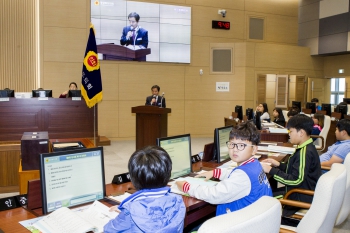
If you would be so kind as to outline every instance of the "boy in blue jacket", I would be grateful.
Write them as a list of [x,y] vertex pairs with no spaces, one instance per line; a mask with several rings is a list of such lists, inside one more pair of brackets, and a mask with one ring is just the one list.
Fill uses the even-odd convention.
[[128,166],[131,181],[137,191],[122,202],[119,206],[120,214],[114,219],[108,222],[104,227],[104,233],[127,232],[150,232],[154,233],[159,232],[175,233],[183,231],[185,215],[186,211],[182,196],[176,194],[170,193],[170,188],[166,186],[171,176],[172,164],[171,158],[165,150],[159,147],[154,146],[150,146],[137,151],[132,154],[129,161]]

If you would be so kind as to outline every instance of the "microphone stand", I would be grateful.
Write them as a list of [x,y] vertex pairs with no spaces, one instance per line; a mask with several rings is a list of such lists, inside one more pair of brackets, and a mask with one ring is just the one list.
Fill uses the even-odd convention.
[[162,103],[164,95],[164,92],[163,92],[161,100],[161,104],[160,108],[162,108]]

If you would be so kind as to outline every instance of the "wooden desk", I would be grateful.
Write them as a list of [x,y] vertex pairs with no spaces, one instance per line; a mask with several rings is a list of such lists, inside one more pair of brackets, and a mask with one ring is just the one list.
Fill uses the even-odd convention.
[[10,100],[6,102],[0,102],[0,141],[20,141],[24,132],[31,132],[48,131],[49,135],[49,138],[94,138],[94,120],[95,122],[95,126],[96,138],[98,134],[98,123],[97,114],[98,110],[96,104],[96,117],[94,117],[94,108],[88,108],[84,100],[78,101],[73,101],[72,98],[48,98],[48,100],[39,100],[39,98],[30,98],[26,99],[16,98],[9,98]]
[[[8,233],[29,233],[26,229],[17,222],[37,217],[22,207],[14,209],[0,212],[0,227],[4,232]],[[216,212],[216,205],[212,205],[208,203],[198,199],[186,196],[182,196],[186,209],[185,223],[184,224],[185,227],[194,222]],[[106,184],[106,192],[107,196],[113,193],[120,192],[124,192],[134,187],[130,182],[121,185],[111,184]],[[193,165],[193,170],[198,171],[203,168],[216,168],[219,164],[212,162],[198,162]],[[108,206],[113,205],[108,201],[102,202]],[[277,160],[281,159],[285,156],[280,155]],[[262,160],[268,156],[261,156]]]
[[263,130],[262,132],[261,130],[261,141],[266,141],[277,142],[281,142],[285,143],[288,142],[289,138],[289,135],[285,133],[272,133]]

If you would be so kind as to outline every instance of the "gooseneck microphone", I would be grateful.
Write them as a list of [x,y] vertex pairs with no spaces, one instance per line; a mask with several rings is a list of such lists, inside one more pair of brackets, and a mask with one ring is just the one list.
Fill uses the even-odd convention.
[[161,98],[162,96],[161,101],[160,107],[162,108],[162,106],[163,108],[162,103],[164,96],[165,93],[163,91]]

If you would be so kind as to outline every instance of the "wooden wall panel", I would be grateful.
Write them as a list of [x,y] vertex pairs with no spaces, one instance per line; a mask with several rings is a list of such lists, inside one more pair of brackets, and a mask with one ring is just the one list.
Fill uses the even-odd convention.
[[[44,9],[43,16],[45,19],[43,23],[45,27],[64,27],[67,25],[72,28],[77,28],[86,29],[86,23],[90,21],[90,20],[87,21],[88,17],[90,17],[90,12],[87,10],[91,7],[87,4],[82,4],[82,1],[60,0],[43,0]],[[88,0],[84,2],[89,2]],[[64,14],[61,13],[64,12]]]
[[[119,114],[119,103],[117,100],[113,101],[107,100],[103,100],[102,102],[98,104],[98,109],[99,127],[99,131],[102,131],[104,136],[107,135],[111,138],[118,138],[119,136]],[[132,117],[131,114],[131,106],[130,109],[130,118]],[[121,124],[125,124],[122,121]],[[135,131],[134,134],[133,136],[135,136]]]
[[20,0],[4,0],[0,2],[0,46],[0,90],[7,87],[21,92],[30,90],[35,88],[37,84],[37,80],[39,73],[37,64],[39,60],[37,52],[38,29],[36,27],[36,19],[37,13],[36,8],[37,0],[28,0],[24,1]]
[[[53,97],[58,98],[61,93],[69,89],[69,82],[76,82],[80,90],[81,80],[82,62],[54,62],[44,62],[43,73],[44,78],[40,85],[40,87],[44,88],[48,89],[52,89],[53,93]],[[39,88],[39,86],[35,88]]]
[[262,1],[256,0],[245,0],[245,9],[246,11],[257,12],[266,13],[276,15],[283,15],[287,16],[298,17],[298,1],[291,1],[283,0],[285,1],[267,0]]
[[44,62],[48,61],[67,62],[83,62],[84,55],[88,36],[88,28],[84,28],[82,29],[78,28],[62,27],[44,27],[44,37],[43,41],[44,45]]

